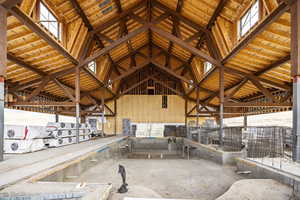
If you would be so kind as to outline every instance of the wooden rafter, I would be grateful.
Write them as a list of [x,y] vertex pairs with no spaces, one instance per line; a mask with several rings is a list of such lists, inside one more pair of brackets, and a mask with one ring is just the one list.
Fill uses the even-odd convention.
[[[82,47],[83,49],[82,53],[83,52],[80,56],[80,61],[84,60],[86,58],[87,54],[87,49],[89,49],[91,44],[91,39],[94,38],[99,46],[100,48],[104,48],[104,45],[102,41],[100,40],[102,39],[109,40],[107,41],[111,42],[113,41],[109,38],[103,35],[99,34],[96,35],[90,36],[88,36],[87,41]],[[94,29],[83,10],[82,9],[77,0],[70,0],[72,5],[75,9],[77,13],[81,18],[88,29],[89,32],[93,31]],[[86,67],[83,68],[83,69],[86,74],[90,77],[97,82],[98,85],[103,86],[104,84],[97,76]],[[112,95],[116,95],[115,94],[113,91],[106,87],[106,91],[107,89]],[[109,54],[108,52],[108,56],[111,58]]]
[[[172,34],[178,37],[180,37],[179,25],[179,21],[174,15],[172,18],[173,22],[172,29]],[[177,1],[176,12],[180,13],[183,6],[183,0],[179,0]],[[173,43],[171,40],[169,43],[168,50],[168,52],[170,55],[174,44]],[[165,67],[169,67],[170,62],[170,58],[168,55],[166,58]]]
[[[124,34],[128,34],[128,31],[125,19],[124,17],[122,20],[121,18],[120,25],[120,36],[123,36]],[[117,8],[117,11],[120,15],[123,11],[122,6],[120,0],[114,0],[115,3]],[[134,51],[133,47],[132,46],[131,40],[128,40],[126,43],[128,49],[128,53],[129,51],[130,53]],[[135,56],[133,56],[135,55],[131,56],[131,67],[134,66],[136,66]],[[134,14],[132,13],[130,13],[132,18],[133,16],[136,19]]]
[[250,74],[244,72],[236,69],[234,68],[227,67],[223,65],[217,60],[197,49],[191,46],[187,43],[171,34],[164,31],[157,27],[153,25],[150,26],[150,27],[152,31],[157,33],[170,40],[171,40],[183,48],[204,59],[207,60],[213,64],[218,67],[223,67],[226,72],[231,73],[237,74],[237,75],[250,78],[259,80],[260,81],[270,85],[276,88],[278,88],[284,90],[291,90],[290,86],[281,84],[279,84],[276,82],[263,78]]
[[[282,65],[290,60],[290,55],[289,55],[285,57],[276,61],[265,68],[255,73],[254,72],[254,76],[259,76]],[[240,85],[240,89],[247,81],[245,80],[248,78],[244,78],[237,83],[225,89],[225,91],[227,91],[231,89]],[[218,95],[218,92],[216,92],[216,93],[206,99],[207,100],[211,100]]]
[[[227,56],[223,59],[222,63],[226,63],[228,61],[232,58],[252,41],[256,38],[256,36],[263,32],[271,23],[275,21],[285,12],[289,9],[289,2],[288,4],[284,3],[281,3],[280,5],[257,26],[256,26],[254,30],[243,39]],[[291,0],[287,1],[290,2],[291,2]]]

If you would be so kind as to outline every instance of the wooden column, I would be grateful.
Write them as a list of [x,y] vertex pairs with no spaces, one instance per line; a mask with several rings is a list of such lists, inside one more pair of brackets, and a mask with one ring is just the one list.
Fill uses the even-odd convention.
[[102,127],[102,131],[104,135],[104,124],[105,110],[104,102],[104,98],[102,96],[101,101],[101,112],[102,110],[101,115],[101,121],[102,125],[101,123]]
[[188,106],[188,102],[185,98],[185,122],[186,132],[187,130],[187,114],[188,110],[187,112]]
[[247,120],[247,115],[244,115],[243,126],[245,128],[247,128],[248,125]]
[[76,76],[75,81],[75,91],[76,107],[76,142],[78,145],[79,141],[79,132],[80,116],[80,68],[78,67],[76,67],[75,76]]
[[219,98],[220,103],[219,112],[219,124],[220,128],[219,133],[219,137],[220,145],[223,145],[223,131],[224,133],[223,127],[223,123],[224,107],[224,69],[225,68],[221,67],[219,69],[219,89],[220,87]]
[[0,161],[4,160],[3,159],[4,147],[4,103],[5,87],[4,83],[6,74],[6,69],[7,59],[6,54],[7,56],[7,11],[0,4]]
[[199,127],[199,87],[197,87],[197,89],[196,93],[197,91],[196,108],[197,106],[196,111],[197,112],[196,119],[196,126]]
[[80,118],[80,122],[82,123],[86,123],[86,116],[85,115],[81,115]]
[[291,71],[291,75],[293,79],[293,137],[294,141],[293,152],[293,160],[299,162],[300,160],[300,2],[295,0],[291,6],[291,67],[292,67]]
[[55,122],[58,123],[59,121],[59,114],[57,112],[55,115]]
[[115,98],[114,103],[114,111],[115,115],[114,118],[115,122],[114,127],[114,134],[117,135],[117,101]]

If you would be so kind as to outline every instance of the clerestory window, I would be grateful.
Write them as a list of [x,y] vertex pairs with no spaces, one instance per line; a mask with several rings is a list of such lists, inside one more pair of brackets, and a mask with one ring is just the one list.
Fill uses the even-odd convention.
[[96,73],[96,62],[94,61],[90,61],[92,62],[88,63],[88,67],[92,72]]
[[58,39],[60,39],[60,32],[59,23],[57,19],[53,14],[46,6],[41,0],[40,3],[40,23],[52,34]]
[[212,69],[213,65],[209,62],[205,62],[204,65],[204,73],[206,73]]
[[239,25],[239,30],[240,36],[244,36],[259,20],[259,0],[257,0],[245,14],[241,17]]

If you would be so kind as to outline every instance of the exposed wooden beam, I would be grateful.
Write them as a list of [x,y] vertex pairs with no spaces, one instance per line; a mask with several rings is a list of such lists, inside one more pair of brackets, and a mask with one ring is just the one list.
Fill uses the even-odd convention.
[[126,10],[125,10],[121,13],[117,15],[117,16],[102,24],[97,27],[95,27],[93,31],[90,33],[94,34],[98,32],[102,31],[118,22],[123,19],[127,17],[130,13],[132,13],[142,7],[146,6],[147,2],[148,1],[142,0],[139,1],[139,2],[132,7]]
[[134,84],[120,93],[120,94],[117,95],[117,98],[119,98],[127,93],[131,91],[142,84],[153,78],[153,76],[150,76]]
[[90,32],[91,30],[92,32],[93,28],[84,12],[79,4],[77,0],[69,0],[79,16],[80,16],[84,23],[86,27],[87,27]]
[[[148,30],[149,26],[148,24],[139,28],[125,36],[117,40],[112,44],[102,49],[93,55],[80,62],[80,63],[78,66],[81,68],[85,66],[90,62],[101,56],[105,55],[106,54],[111,50],[125,42],[129,39],[134,37],[140,33],[144,32],[144,31]],[[49,75],[52,79],[62,77],[72,73],[75,73],[75,67],[72,65],[69,67],[66,66],[65,69],[62,70]],[[19,90],[34,86],[40,83],[43,79],[42,78],[38,78],[40,79],[33,80],[29,82],[19,86],[15,87],[15,90]]]
[[220,14],[223,9],[224,8],[227,1],[225,0],[220,0],[220,1],[211,18],[210,19],[206,28],[209,29],[211,29],[217,19],[217,18]]
[[182,97],[185,99],[186,99],[185,95],[179,91],[173,88],[161,81],[156,78],[152,78],[155,82],[156,83],[157,83],[168,89],[169,89],[173,92]]
[[[125,78],[129,76],[139,70],[140,70],[150,64],[150,60],[147,60],[143,62],[139,64],[137,64],[139,65],[133,68],[131,68],[125,72],[110,81],[113,83],[117,81]],[[104,87],[104,86],[100,87],[99,87],[89,91],[84,94],[88,94],[96,91]],[[106,86],[109,84],[104,85]]]
[[[179,23],[178,19],[174,16],[172,18],[173,22],[172,29],[172,34],[178,37],[180,37],[179,28]],[[179,0],[177,1],[176,12],[179,13],[180,13],[183,6],[183,0]],[[172,41],[170,41],[169,44],[168,49],[168,53],[171,54],[172,49],[174,45]],[[170,58],[171,57],[167,56],[166,57],[165,67],[169,67],[170,62]]]
[[253,83],[253,85],[259,89],[271,102],[276,102],[276,99],[275,98],[270,91],[266,88],[258,81],[254,79],[250,78],[249,80]]
[[275,21],[285,12],[290,8],[289,4],[283,3],[281,3],[276,9],[261,22],[243,39],[222,61],[222,63],[226,63],[227,62],[243,49],[252,41],[256,38],[256,36],[263,32],[269,25]]
[[75,103],[71,102],[41,102],[37,101],[39,102],[16,102],[8,103],[8,106],[12,106],[29,107],[27,106],[32,107],[36,106],[39,107],[75,107]]
[[237,103],[228,102],[224,103],[224,106],[227,107],[291,107],[292,105],[292,103],[285,103],[287,102],[281,103],[271,103],[257,102],[253,102]]
[[198,31],[200,31],[206,33],[207,31],[208,30],[204,27],[198,26],[200,25],[187,18],[182,15],[174,10],[173,10],[161,3],[156,0],[154,0],[153,3],[155,6],[163,10],[168,13],[177,18],[181,21],[185,23]]
[[[284,13],[290,7],[283,3],[266,18],[248,35],[230,52],[222,61],[223,65],[224,64],[230,59],[234,56],[242,49],[246,46],[259,34],[267,28],[267,26],[273,22]],[[206,76],[198,83],[201,84],[213,74],[217,68],[215,68],[208,73],[207,72]],[[224,2],[219,2],[222,3]]]
[[19,21],[25,25],[40,37],[44,40],[52,47],[59,52],[65,57],[70,60],[73,64],[77,65],[78,63],[78,61],[62,46],[51,36],[44,30],[41,27],[41,26],[34,22],[32,18],[25,14],[20,8],[16,7],[8,8],[10,7],[5,7],[10,13],[16,17]]
[[7,9],[11,9],[13,7],[17,6],[17,4],[19,4],[23,1],[21,0],[3,0],[5,1],[1,1],[0,4],[2,6]]
[[148,24],[146,24],[139,28],[138,28],[132,32],[129,33],[125,36],[115,41],[109,46],[105,47],[94,54],[87,58],[78,65],[80,67],[81,67],[88,64],[90,62],[101,56],[105,55],[106,54],[113,49],[117,47],[125,42],[126,42],[137,35],[146,31],[147,31],[150,25]]
[[231,94],[226,95],[225,100],[224,98],[224,102],[228,102],[241,88],[242,86],[248,82],[248,80],[246,77],[244,80],[239,83],[239,84],[234,87],[234,89],[229,93]]
[[[97,35],[88,35],[88,37],[83,46],[83,50],[81,51],[80,60],[81,61],[82,61],[86,58],[89,47],[90,49],[91,41],[94,37],[96,41],[100,48],[104,48],[104,44],[102,43],[101,39],[107,40],[107,41],[112,43],[114,41],[102,34],[98,33]],[[70,0],[73,6],[78,14],[82,19],[85,25],[88,29],[88,31],[93,31],[94,29],[83,10],[82,9],[77,0]],[[90,77],[94,80],[96,81],[99,86],[103,86],[104,84],[98,77],[86,67],[83,67],[84,72]],[[106,87],[105,87],[107,91],[113,95],[115,95],[113,91],[110,89]],[[108,57],[111,58],[109,54],[108,53]]]
[[66,86],[56,79],[54,79],[54,81],[63,91],[68,97],[70,99],[71,99],[72,102],[75,102],[75,98],[71,92]]
[[224,67],[224,70],[228,73],[233,73],[243,77],[246,77],[250,79],[260,81],[273,87],[276,88],[283,90],[291,90],[291,87],[289,85],[285,84],[280,84],[276,82],[257,76],[243,72],[234,68],[226,67]]
[[[121,33],[121,37],[124,34],[128,34],[128,31],[125,19],[124,17],[122,20],[121,18],[120,25],[120,29],[124,30],[123,31],[123,33]],[[115,3],[117,8],[117,11],[120,15],[123,12],[122,7],[120,0],[114,0]],[[129,52],[133,52],[134,50],[133,48],[130,40],[129,39],[126,43],[127,47]],[[131,66],[136,66],[135,56],[131,56]],[[137,20],[139,20],[139,17],[134,14],[135,13],[130,13],[130,16]]]
[[22,67],[39,75],[40,76],[46,76],[47,74],[41,70],[26,63],[24,61],[9,53],[7,53],[7,59]]
[[[269,71],[274,69],[289,61],[290,59],[290,55],[289,55],[285,57],[276,61],[265,68],[253,74],[256,76],[259,76],[263,74],[268,72]],[[246,82],[244,77],[243,79],[238,82],[239,83],[233,84],[233,85],[226,88],[225,91],[227,91],[233,88],[238,86],[239,84],[240,86],[240,89],[247,81]],[[212,99],[219,94],[218,93],[217,91],[216,93],[212,95],[213,96],[207,98],[206,100],[211,99]],[[240,85],[241,83],[243,85]],[[243,82],[245,83],[242,83]]]
[[30,100],[38,95],[50,81],[50,78],[48,77],[44,79],[41,83],[31,94],[26,97],[25,101],[30,101]]
[[223,65],[218,61],[210,56],[204,53],[198,49],[185,42],[179,38],[163,30],[152,24],[151,23],[150,29],[154,32],[155,32],[171,41],[172,41],[188,51],[210,62],[214,65],[218,66],[218,67]]
[[157,33],[168,39],[173,41],[177,44],[183,48],[204,59],[210,62],[216,66],[219,67],[223,67],[225,71],[236,74],[240,76],[246,77],[259,80],[260,81],[270,85],[276,88],[278,88],[284,90],[291,90],[290,86],[286,85],[279,84],[273,81],[250,74],[244,72],[233,68],[227,67],[223,65],[217,60],[197,49],[191,46],[187,43],[173,35],[164,31],[157,27],[153,25],[150,26],[150,27],[152,31]]

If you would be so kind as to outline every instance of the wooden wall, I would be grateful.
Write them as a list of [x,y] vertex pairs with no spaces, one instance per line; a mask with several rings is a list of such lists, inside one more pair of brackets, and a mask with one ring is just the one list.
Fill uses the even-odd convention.
[[[126,95],[117,100],[117,112],[116,123],[117,134],[120,134],[122,131],[122,119],[127,118],[131,119],[132,122],[139,123],[185,123],[185,101],[181,97],[174,95],[168,95],[168,108],[162,108],[162,95]],[[114,134],[115,118],[110,117],[106,119],[108,121],[105,125],[105,132],[108,134]],[[113,108],[113,103],[107,105],[111,108]]]

